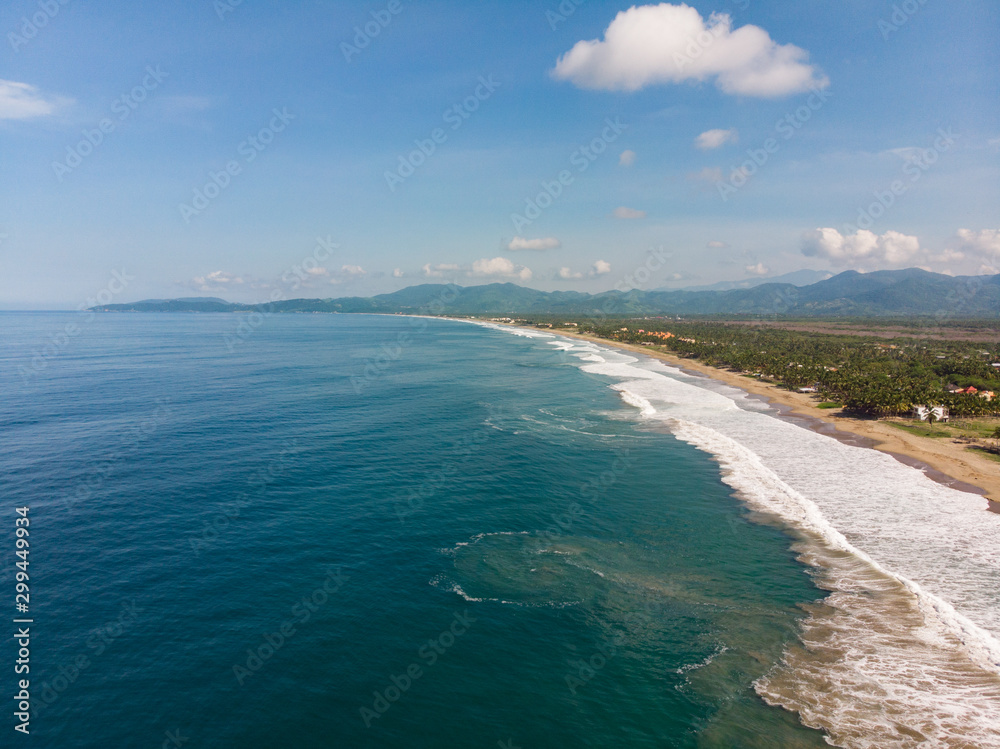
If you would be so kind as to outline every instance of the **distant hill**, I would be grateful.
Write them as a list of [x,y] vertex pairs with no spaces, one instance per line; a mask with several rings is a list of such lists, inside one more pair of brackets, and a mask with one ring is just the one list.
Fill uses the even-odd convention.
[[235,306],[225,300],[211,297],[204,298],[182,298],[165,300],[161,299],[151,299],[123,305],[108,305],[103,307],[93,308],[100,311],[119,311],[114,308],[122,308],[122,311],[153,312],[229,312]]
[[800,287],[813,284],[831,278],[834,274],[828,271],[820,271],[808,269],[801,270],[778,276],[766,278],[750,278],[737,281],[727,281],[705,286],[684,287],[675,289],[666,287],[660,288],[655,291],[725,291],[737,289],[748,289],[768,283],[784,283]]
[[193,303],[199,303],[203,302],[214,303],[228,304],[227,300],[215,297],[181,297],[183,298],[168,299],[158,299],[144,300],[144,303],[163,303],[170,302]]
[[108,312],[287,312],[448,314],[504,316],[545,315],[586,316],[689,315],[908,317],[1000,318],[1000,276],[953,277],[915,269],[866,273],[847,271],[831,278],[800,287],[790,283],[767,282],[747,289],[603,292],[595,295],[569,291],[544,292],[507,283],[467,287],[439,284],[424,284],[368,298],[296,299],[261,305],[231,304],[215,298],[201,299],[147,300],[130,304],[105,305],[93,309]]

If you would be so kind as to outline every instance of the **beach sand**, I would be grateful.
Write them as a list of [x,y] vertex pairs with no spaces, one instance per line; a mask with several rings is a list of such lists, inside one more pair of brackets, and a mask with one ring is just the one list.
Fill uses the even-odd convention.
[[552,334],[585,340],[649,356],[695,374],[711,378],[765,400],[778,408],[783,417],[800,417],[805,425],[848,443],[873,448],[892,455],[906,464],[924,469],[931,478],[960,490],[985,495],[990,501],[990,510],[1000,513],[1000,464],[950,439],[925,437],[908,433],[892,426],[882,420],[859,418],[843,413],[842,409],[820,409],[816,398],[810,394],[789,391],[773,384],[647,347],[611,341],[599,337],[553,329]]

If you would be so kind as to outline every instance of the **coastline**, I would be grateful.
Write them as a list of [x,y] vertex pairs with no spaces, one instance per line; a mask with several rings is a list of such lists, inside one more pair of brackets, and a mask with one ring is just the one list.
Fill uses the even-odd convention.
[[[988,501],[990,511],[1000,513],[1000,469],[987,458],[976,455],[962,445],[949,440],[929,438],[911,434],[874,419],[861,419],[844,415],[841,409],[821,409],[810,395],[785,390],[774,384],[765,382],[647,347],[613,341],[577,332],[547,329],[542,332],[588,341],[657,359],[691,374],[703,376],[743,391],[776,407],[781,417],[799,422],[804,426],[853,445],[869,447],[890,455],[907,465],[921,469],[932,479],[955,489],[984,496]],[[537,332],[537,328],[523,328]]]

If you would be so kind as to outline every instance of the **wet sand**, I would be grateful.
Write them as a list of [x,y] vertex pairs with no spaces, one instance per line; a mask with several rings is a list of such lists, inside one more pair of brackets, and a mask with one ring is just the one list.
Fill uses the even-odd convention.
[[956,489],[981,495],[990,500],[989,510],[1000,513],[1000,464],[950,439],[924,437],[907,433],[888,424],[883,420],[859,418],[844,413],[842,409],[819,409],[817,401],[812,395],[785,390],[774,384],[726,370],[708,366],[692,359],[686,359],[648,347],[616,342],[593,336],[559,330],[546,331],[557,335],[586,340],[659,359],[690,374],[704,376],[741,390],[772,405],[781,417],[849,444],[876,449],[891,455],[905,464],[921,469],[932,479]]

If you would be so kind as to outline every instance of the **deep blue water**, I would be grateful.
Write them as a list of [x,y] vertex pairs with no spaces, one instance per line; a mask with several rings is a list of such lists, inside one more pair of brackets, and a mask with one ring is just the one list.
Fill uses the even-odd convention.
[[[820,734],[800,727],[794,715],[763,705],[750,686],[794,640],[802,605],[821,597],[780,529],[751,523],[709,456],[641,423],[603,378],[585,374],[543,343],[457,322],[369,316],[292,315],[272,317],[234,347],[225,344],[239,320],[229,315],[101,315],[0,313],[0,526],[5,558],[13,560],[15,507],[30,505],[32,747],[158,747],[179,731],[188,747],[498,747],[640,747],[823,746]],[[12,695],[15,648],[8,638],[0,666],[4,696]],[[1,600],[13,600],[13,562],[0,575]],[[72,321],[81,325],[78,334],[57,338]],[[13,734],[10,710],[0,732]]]

